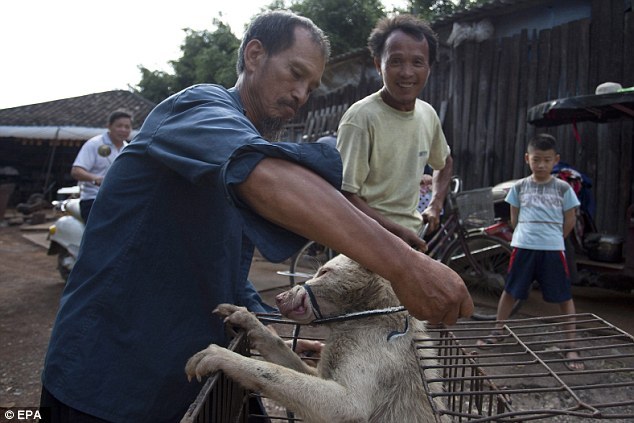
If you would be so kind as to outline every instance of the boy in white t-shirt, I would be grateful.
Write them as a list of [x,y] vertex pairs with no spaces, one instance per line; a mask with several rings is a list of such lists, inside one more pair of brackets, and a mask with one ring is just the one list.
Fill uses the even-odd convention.
[[[571,281],[564,251],[564,240],[575,225],[575,210],[580,204],[571,186],[564,181],[554,178],[551,174],[553,168],[559,161],[560,157],[556,150],[554,138],[547,134],[539,134],[530,140],[525,157],[526,162],[532,171],[531,175],[518,181],[507,194],[506,201],[510,204],[511,224],[515,228],[511,244],[514,248],[511,258],[505,289],[501,296],[498,304],[496,329],[487,337],[477,343],[480,348],[487,348],[502,340],[502,331],[503,321],[509,317],[516,300],[526,300],[533,281],[538,281],[545,302],[558,303],[562,314],[570,315],[575,313],[575,308],[571,293]],[[577,352],[573,350],[575,339],[575,325],[573,317],[567,325],[568,345],[561,351],[567,360],[565,364],[568,369],[576,371],[584,369],[584,365]]]

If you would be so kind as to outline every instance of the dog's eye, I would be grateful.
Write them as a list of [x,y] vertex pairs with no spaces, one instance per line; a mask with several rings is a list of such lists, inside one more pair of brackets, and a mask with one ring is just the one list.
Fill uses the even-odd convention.
[[317,274],[316,277],[320,277],[322,276],[330,270],[326,268],[324,268],[323,267],[319,269]]

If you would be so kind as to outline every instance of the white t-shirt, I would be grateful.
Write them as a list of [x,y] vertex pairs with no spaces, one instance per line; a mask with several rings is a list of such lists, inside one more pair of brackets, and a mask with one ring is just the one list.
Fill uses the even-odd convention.
[[550,181],[545,183],[536,183],[530,175],[516,182],[507,195],[505,201],[515,207],[519,208],[518,222],[513,234],[511,245],[514,247],[535,250],[560,251],[565,250],[563,234],[564,214],[569,210],[580,205],[578,198],[569,184],[559,179],[552,177]]
[[[72,166],[80,167],[91,173],[100,176],[105,176],[113,161],[121,152],[128,142],[124,142],[120,150],[116,148],[109,137],[108,133],[104,133],[96,136],[86,141],[80,150]],[[84,181],[80,183],[82,187],[80,197],[83,201],[96,198],[99,187],[91,182]],[[98,153],[101,146],[102,155],[107,152],[109,147],[110,154],[103,156]]]

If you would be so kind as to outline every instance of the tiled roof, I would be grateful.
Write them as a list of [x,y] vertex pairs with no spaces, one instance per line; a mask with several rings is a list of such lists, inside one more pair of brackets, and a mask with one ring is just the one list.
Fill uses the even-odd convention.
[[124,90],[115,90],[64,99],[4,109],[0,109],[0,126],[24,126],[28,127],[45,126],[68,126],[105,128],[107,124],[107,118],[110,112],[119,109],[123,109],[132,113],[134,118],[134,129],[139,128],[151,110],[155,107],[154,103],[133,92]]

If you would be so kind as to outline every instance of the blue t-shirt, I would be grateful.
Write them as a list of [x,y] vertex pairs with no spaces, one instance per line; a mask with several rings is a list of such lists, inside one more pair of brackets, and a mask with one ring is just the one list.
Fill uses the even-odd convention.
[[296,162],[318,173],[337,189],[341,186],[341,162],[337,150],[318,144],[268,143],[246,117],[237,90],[213,85],[197,85],[172,96],[157,106],[147,118],[139,133],[112,165],[94,204],[78,258],[64,291],[45,362],[42,384],[60,401],[83,412],[114,422],[178,422],[201,389],[201,383],[187,381],[183,367],[190,356],[212,343],[226,345],[222,320],[211,313],[220,302],[242,304],[255,311],[262,309],[247,279],[254,246],[270,261],[285,260],[305,242],[303,238],[265,220],[248,209],[234,194],[233,187],[245,179],[262,158],[274,157]]
[[564,213],[574,207],[579,206],[579,202],[570,185],[563,181],[553,177],[548,183],[537,183],[530,176],[517,181],[509,191],[506,197],[506,202],[515,207],[519,208],[518,222],[513,234],[511,245],[514,247],[534,250],[557,251],[565,250],[563,234]]

